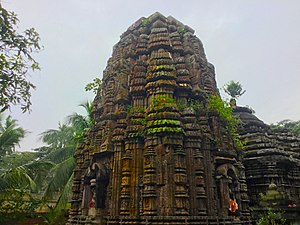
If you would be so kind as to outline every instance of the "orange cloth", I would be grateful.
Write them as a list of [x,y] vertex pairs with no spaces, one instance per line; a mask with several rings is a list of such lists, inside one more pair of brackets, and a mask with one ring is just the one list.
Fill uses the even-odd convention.
[[229,210],[233,213],[235,213],[238,209],[238,205],[236,201],[232,199],[230,199],[230,206]]

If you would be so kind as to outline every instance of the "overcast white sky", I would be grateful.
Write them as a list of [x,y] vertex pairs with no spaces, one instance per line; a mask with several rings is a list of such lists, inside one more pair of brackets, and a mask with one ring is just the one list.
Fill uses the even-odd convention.
[[113,45],[117,43],[121,34],[132,24],[141,17],[146,17],[157,11],[167,16],[171,15],[195,30],[197,35],[202,41],[209,61],[215,65],[217,82],[219,88],[231,80],[240,81],[247,92],[237,101],[241,105],[249,105],[255,110],[258,117],[268,123],[273,123],[287,118],[295,120],[300,120],[300,106],[299,102],[300,92],[300,0],[221,0],[217,1],[187,0],[150,0],[112,0],[108,1],[98,0],[1,0],[4,7],[17,13],[20,20],[20,30],[34,26],[39,33],[44,50],[35,57],[41,63],[42,70],[31,77],[32,82],[38,87],[32,94],[32,113],[22,114],[19,109],[13,107],[11,115],[18,120],[20,125],[30,132],[21,144],[21,150],[29,150],[40,145],[37,140],[40,133],[48,129],[57,128],[58,122],[74,112],[82,113],[78,105],[88,99],[92,100],[93,94],[84,91],[85,85],[96,77],[102,77],[102,73],[111,54]]

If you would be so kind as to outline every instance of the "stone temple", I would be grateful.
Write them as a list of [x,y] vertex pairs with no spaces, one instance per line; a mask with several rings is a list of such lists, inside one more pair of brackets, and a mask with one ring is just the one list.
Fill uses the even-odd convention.
[[[172,225],[195,224],[251,224],[250,206],[257,206],[259,193],[265,192],[271,183],[276,184],[287,201],[293,201],[294,211],[300,203],[299,139],[289,134],[273,134],[268,126],[251,114],[248,109],[236,106],[234,112],[240,115],[243,123],[240,132],[242,138],[247,141],[244,152],[237,148],[233,138],[227,133],[226,124],[215,111],[209,109],[206,104],[208,96],[219,94],[216,84],[214,66],[207,61],[202,43],[194,34],[194,30],[170,16],[166,17],[157,12],[149,17],[140,19],[121,35],[121,40],[114,46],[112,55],[103,74],[102,87],[95,97],[93,115],[95,123],[87,135],[86,141],[78,147],[75,156],[76,161],[69,224],[165,224]],[[238,205],[237,213],[233,216],[229,211],[230,201],[233,197]]]

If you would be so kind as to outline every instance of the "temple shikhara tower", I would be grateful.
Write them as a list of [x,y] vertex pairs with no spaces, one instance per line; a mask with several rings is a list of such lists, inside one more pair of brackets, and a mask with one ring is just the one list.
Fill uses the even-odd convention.
[[[194,34],[194,30],[170,16],[168,17],[156,13],[147,18],[141,18],[123,33],[119,42],[114,46],[112,55],[103,74],[102,86],[95,98],[93,116],[95,123],[87,135],[86,142],[79,146],[75,155],[76,162],[69,224],[167,224],[171,225],[190,224],[251,224],[249,202],[243,155],[237,147],[233,137],[229,135],[226,124],[215,111],[207,108],[207,99],[211,96],[220,96],[216,84],[214,66],[207,61],[202,43]],[[256,134],[255,130],[249,128],[253,134],[247,136],[247,132],[243,133],[243,138],[253,139]],[[234,214],[229,210],[231,201],[239,209]],[[251,155],[248,154],[248,166],[254,174]]]

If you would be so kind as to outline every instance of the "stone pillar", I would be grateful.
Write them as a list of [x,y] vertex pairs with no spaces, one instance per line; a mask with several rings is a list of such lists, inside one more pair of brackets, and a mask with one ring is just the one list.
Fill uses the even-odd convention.
[[[189,215],[189,211],[190,207],[189,202],[189,197],[187,181],[187,172],[186,157],[186,153],[183,149],[183,145],[177,145],[175,146],[174,147],[174,154],[175,166],[174,170],[175,190],[175,204],[176,208],[175,211],[175,215]],[[183,142],[179,138],[178,142]]]
[[156,137],[147,137],[145,140],[144,161],[144,170],[143,191],[142,195],[143,201],[143,215],[157,215],[157,182],[158,184],[157,175],[157,170],[156,163],[157,165],[156,153],[154,149],[154,148],[158,143],[158,141]]
[[112,172],[111,183],[110,188],[111,186],[110,208],[109,206],[110,215],[113,216],[119,215],[120,209],[120,194],[121,178],[121,165],[122,153],[124,150],[124,144],[121,143],[123,142],[118,142],[114,144],[114,155],[112,167]]
[[229,202],[230,202],[229,193],[229,181],[228,177],[226,177],[222,176],[219,180],[218,182],[219,182],[220,200],[220,205],[219,214],[223,216],[228,216]]
[[131,199],[132,198],[131,193],[130,187],[132,174],[132,150],[131,148],[133,147],[131,143],[126,143],[126,152],[122,158],[122,167],[121,184],[120,203],[120,214],[123,215],[130,215]]
[[212,216],[216,215],[216,202],[215,197],[216,191],[216,187],[214,179],[215,169],[211,154],[211,147],[210,142],[206,139],[204,139],[202,148],[204,160],[204,174],[206,175],[204,179],[205,181],[206,192],[207,200],[207,215]]

